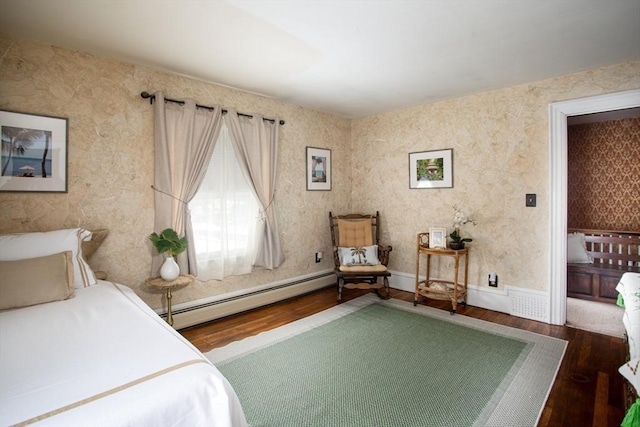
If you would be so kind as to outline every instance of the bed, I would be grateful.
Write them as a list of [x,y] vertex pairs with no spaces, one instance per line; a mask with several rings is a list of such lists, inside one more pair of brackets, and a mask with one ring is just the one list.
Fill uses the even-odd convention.
[[[222,374],[192,345],[161,319],[129,287],[96,278],[86,265],[81,266],[81,245],[76,243],[76,250],[59,251],[55,244],[43,250],[52,254],[42,256],[42,248],[36,248],[37,255],[31,258],[23,258],[22,242],[15,242],[18,235],[0,236],[0,304],[3,310],[0,315],[0,425],[53,425],[76,426],[103,425],[166,426],[246,426],[246,421],[236,394]],[[6,307],[16,304],[16,283],[27,289],[29,298],[42,299],[43,287],[50,300],[50,282],[65,282],[57,288],[67,288],[67,296],[58,291],[51,301],[25,304],[18,296],[19,307]],[[89,236],[85,231],[71,230],[81,240]],[[42,258],[53,259],[53,263],[43,264]],[[72,273],[79,269],[86,269],[78,275]],[[34,241],[27,239],[26,245],[32,245]],[[44,270],[47,278],[42,280]]]

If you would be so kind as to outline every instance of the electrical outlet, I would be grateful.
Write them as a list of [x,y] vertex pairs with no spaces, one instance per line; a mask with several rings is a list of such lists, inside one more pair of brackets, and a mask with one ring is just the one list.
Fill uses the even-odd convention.
[[498,277],[496,273],[495,272],[491,272],[488,276],[488,285],[491,287],[497,287],[498,285]]
[[322,259],[323,255],[323,253],[321,252],[316,252],[315,257],[315,261],[316,263],[320,263]]

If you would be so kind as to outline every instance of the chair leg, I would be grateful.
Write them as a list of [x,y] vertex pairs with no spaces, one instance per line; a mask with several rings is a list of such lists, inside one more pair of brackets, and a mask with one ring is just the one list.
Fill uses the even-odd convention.
[[388,278],[383,276],[383,280],[385,292],[384,294],[381,294],[380,289],[375,289],[375,292],[378,297],[382,299],[389,299],[391,298],[389,285]]
[[384,286],[386,291],[386,298],[384,299],[390,299],[391,297],[389,283],[387,276],[383,278],[384,282]]
[[344,285],[344,279],[340,278],[338,278],[338,295],[337,300],[340,301],[341,301],[342,295],[342,289]]

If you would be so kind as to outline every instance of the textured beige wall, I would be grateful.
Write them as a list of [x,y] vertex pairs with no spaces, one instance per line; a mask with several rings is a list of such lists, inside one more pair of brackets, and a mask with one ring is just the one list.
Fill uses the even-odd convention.
[[[327,211],[382,211],[385,242],[394,246],[390,268],[410,274],[415,273],[415,234],[432,226],[450,227],[453,203],[459,205],[479,222],[462,230],[473,236],[470,283],[485,285],[488,271],[499,272],[500,284],[547,290],[549,210],[548,106],[550,102],[640,87],[640,63],[629,63],[351,121],[293,105],[188,78],[0,34],[0,109],[65,117],[69,118],[69,192],[65,194],[0,193],[0,232],[47,230],[65,227],[108,228],[111,234],[92,260],[93,268],[108,271],[110,279],[132,286],[153,307],[160,307],[160,296],[144,293],[138,286],[148,277],[152,247],[146,237],[153,231],[153,136],[152,107],[139,96],[140,92],[162,90],[169,97],[225,106],[287,120],[281,131],[277,203],[279,224],[287,260],[281,269],[197,284],[174,294],[178,303],[221,294],[332,268],[328,255],[319,265],[312,262],[316,251],[330,252]],[[454,189],[408,190],[408,152],[454,148]],[[305,182],[305,145],[332,149],[333,190],[329,192],[307,192]],[[538,207],[524,208],[524,193],[538,193]]]
[[[631,89],[640,87],[640,62],[633,62],[588,71],[561,77],[354,120],[352,125],[353,207],[357,210],[380,210],[389,234],[386,241],[394,246],[390,266],[393,270],[415,273],[415,235],[433,226],[452,228],[453,205],[457,205],[478,222],[476,226],[467,223],[461,230],[475,240],[471,244],[470,283],[487,287],[487,274],[492,271],[498,272],[500,286],[509,285],[538,290],[548,290],[548,255],[550,222],[549,205],[549,180],[548,105],[553,102]],[[408,153],[442,149],[453,148],[454,187],[450,189],[409,189],[408,174]],[[525,207],[525,193],[537,193],[537,207]],[[439,260],[440,276],[445,278],[452,262]]]
[[[152,247],[146,238],[153,230],[153,130],[152,106],[140,97],[140,92],[162,90],[166,96],[178,99],[191,98],[204,105],[217,104],[244,112],[257,112],[269,117],[279,117],[287,121],[280,133],[278,191],[276,195],[277,212],[286,261],[279,269],[195,285],[175,293],[174,302],[179,303],[255,286],[332,268],[330,257],[315,265],[314,252],[321,250],[328,254],[330,246],[327,211],[348,211],[350,200],[350,121],[278,101],[183,77],[30,41],[0,35],[0,109],[69,118],[68,194],[0,193],[0,232],[41,231],[71,227],[108,228],[110,235],[91,261],[93,268],[107,271],[110,279],[133,287],[154,308],[161,305],[160,296],[146,293],[138,287],[149,275]],[[305,146],[330,148],[333,156],[333,188],[331,192],[306,191],[305,174]]]

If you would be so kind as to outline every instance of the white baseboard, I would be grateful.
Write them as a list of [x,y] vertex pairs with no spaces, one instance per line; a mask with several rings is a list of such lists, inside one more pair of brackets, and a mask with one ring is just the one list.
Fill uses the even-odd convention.
[[[297,277],[284,281],[271,283],[240,291],[180,304],[173,307],[174,328],[181,329],[270,304],[329,286],[337,282],[332,270],[327,270],[313,274]],[[549,293],[510,286],[500,289],[487,288],[469,284],[468,287],[467,304],[516,316],[549,323]],[[410,292],[415,292],[415,275],[393,271],[389,281],[392,288]],[[158,309],[157,314],[166,315],[166,311]]]
[[[469,284],[468,286],[467,303],[469,305],[505,313],[512,315],[542,322],[549,323],[549,296],[548,292],[538,291],[510,286],[506,286],[502,289],[496,289]],[[390,286],[396,289],[402,290],[410,292],[415,292],[415,275],[393,271],[390,280]],[[422,276],[420,280],[425,280]]]
[[[284,281],[263,285],[238,292],[230,293],[206,299],[198,300],[174,306],[172,311],[175,329],[181,329],[270,304],[319,289],[337,282],[332,270],[328,270],[311,275],[301,276]],[[166,310],[155,310],[160,314],[166,315]]]

